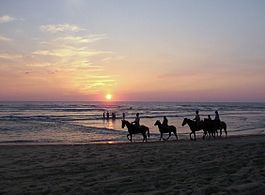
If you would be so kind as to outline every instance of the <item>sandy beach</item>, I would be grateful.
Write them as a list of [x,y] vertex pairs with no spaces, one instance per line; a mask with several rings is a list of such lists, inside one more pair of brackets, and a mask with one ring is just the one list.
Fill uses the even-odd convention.
[[187,140],[164,142],[142,143],[74,145],[24,145],[0,146],[0,173],[1,177],[0,184],[0,194],[122,194],[212,194],[216,193],[221,194],[265,194],[265,135],[258,136],[251,136],[231,137],[213,140],[197,140],[196,142]]

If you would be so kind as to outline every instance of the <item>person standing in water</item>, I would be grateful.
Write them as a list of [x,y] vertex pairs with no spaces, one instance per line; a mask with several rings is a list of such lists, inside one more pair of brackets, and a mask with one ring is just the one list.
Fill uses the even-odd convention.
[[122,120],[125,120],[125,113],[123,111],[122,116]]
[[108,110],[106,116],[107,114],[107,120],[109,120],[109,113]]

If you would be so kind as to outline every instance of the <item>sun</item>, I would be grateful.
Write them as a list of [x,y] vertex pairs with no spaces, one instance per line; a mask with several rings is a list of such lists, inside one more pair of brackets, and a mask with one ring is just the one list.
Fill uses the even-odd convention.
[[112,100],[112,94],[108,94],[104,97],[108,100]]

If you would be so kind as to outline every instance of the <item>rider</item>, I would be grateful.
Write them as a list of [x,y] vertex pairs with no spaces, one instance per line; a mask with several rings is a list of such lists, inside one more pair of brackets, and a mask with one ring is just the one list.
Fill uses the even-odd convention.
[[137,113],[136,116],[135,120],[131,123],[133,124],[137,127],[140,127],[140,120],[139,113]]
[[164,116],[163,120],[162,125],[166,127],[168,126],[168,120],[166,116]]
[[197,128],[198,128],[200,120],[199,111],[200,110],[196,110],[196,115],[194,119],[192,120],[195,120]]
[[220,119],[218,111],[216,109],[215,114],[215,120],[220,121]]
[[215,114],[215,119],[214,119],[220,126],[220,119],[218,111],[216,109]]

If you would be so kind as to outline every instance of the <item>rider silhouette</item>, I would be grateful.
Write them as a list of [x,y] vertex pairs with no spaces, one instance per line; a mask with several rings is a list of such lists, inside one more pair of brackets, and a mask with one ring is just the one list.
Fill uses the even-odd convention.
[[164,116],[163,120],[162,125],[166,127],[168,126],[168,120],[166,116]]
[[139,113],[137,113],[136,116],[135,120],[131,123],[133,124],[137,127],[139,128],[140,126],[140,120]]
[[216,109],[215,114],[215,119],[214,119],[219,126],[220,126],[220,119],[218,111]]
[[215,119],[213,120],[220,121],[220,119],[218,111],[216,109],[215,114]]
[[199,114],[199,110],[196,110],[196,115],[194,119],[192,120],[195,120],[197,128],[199,127],[200,118]]

